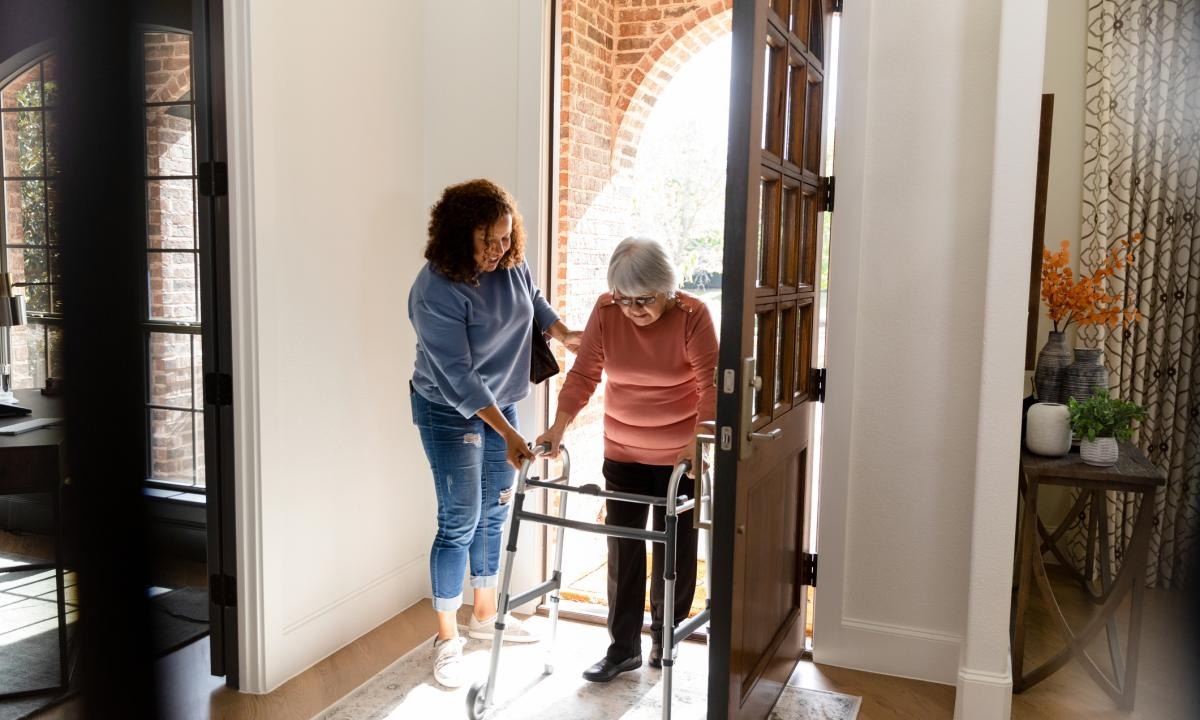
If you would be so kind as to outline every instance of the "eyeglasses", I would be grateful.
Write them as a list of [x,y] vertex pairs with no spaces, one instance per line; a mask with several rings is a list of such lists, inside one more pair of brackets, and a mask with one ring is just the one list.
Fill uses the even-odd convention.
[[636,297],[619,297],[614,294],[613,299],[614,303],[624,307],[629,307],[636,304],[637,308],[655,304],[658,299],[657,295],[642,296]]

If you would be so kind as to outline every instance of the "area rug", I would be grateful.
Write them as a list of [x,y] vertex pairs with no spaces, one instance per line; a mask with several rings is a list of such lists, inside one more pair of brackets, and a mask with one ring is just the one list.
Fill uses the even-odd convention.
[[[503,649],[494,709],[487,717],[497,720],[531,720],[535,718],[562,718],[566,720],[649,720],[662,717],[662,672],[644,665],[640,670],[624,673],[609,683],[597,684],[582,680],[581,672],[602,656],[609,640],[604,627],[560,621],[553,657],[554,673],[542,673],[547,656],[546,642],[522,645],[507,644]],[[432,640],[418,646],[318,716],[318,720],[400,720],[408,718],[434,718],[445,720],[467,717],[467,686],[453,691],[441,688],[432,677]],[[674,672],[672,717],[681,720],[697,720],[706,716],[707,647],[691,642],[682,645]],[[861,700],[857,697],[787,686],[770,717],[776,720],[855,720]],[[463,651],[471,676],[483,680],[487,675],[491,642],[470,639]],[[528,628],[545,636],[550,622],[537,616],[528,620]],[[648,639],[642,653],[648,656]]]

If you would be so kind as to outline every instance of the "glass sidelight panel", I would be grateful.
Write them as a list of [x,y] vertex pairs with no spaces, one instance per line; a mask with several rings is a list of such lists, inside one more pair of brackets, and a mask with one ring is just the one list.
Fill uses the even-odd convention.
[[810,299],[798,303],[798,310],[795,314],[796,321],[794,366],[792,369],[794,382],[793,391],[793,402],[801,402],[810,395],[810,381],[812,365],[812,350],[813,316],[814,302]]
[[777,17],[783,22],[785,26],[788,24],[790,16],[789,7],[789,0],[770,0],[771,7]]
[[145,102],[150,103],[189,101],[192,96],[191,35],[182,33],[152,32],[144,35]]
[[805,125],[808,78],[808,67],[802,56],[793,50],[789,55],[787,111],[787,127],[784,160],[798,167],[802,166],[805,143]]
[[202,407],[201,398],[196,396],[197,381],[195,377],[196,357],[200,352],[200,337],[187,333],[151,332],[149,345],[148,392],[151,405],[185,409],[198,409]]
[[758,250],[757,285],[759,289],[759,295],[772,294],[776,291],[779,276],[778,261],[779,256],[781,184],[779,175],[767,171],[760,179],[760,201],[757,246]]
[[795,0],[792,4],[790,20],[789,19],[790,30],[807,49],[810,45],[811,28],[810,17],[813,3],[820,5],[821,0]]
[[780,291],[795,290],[799,281],[799,271],[801,251],[803,243],[803,214],[802,189],[799,183],[792,179],[785,177],[783,181],[781,211]]
[[186,104],[165,106],[152,106],[147,109],[146,124],[147,174],[154,177],[169,176],[190,176],[195,175],[192,107]]
[[190,250],[196,248],[196,196],[194,180],[189,179],[151,180],[147,182],[147,219],[148,247],[160,249],[183,249]]
[[774,400],[776,414],[791,408],[795,382],[795,355],[797,326],[796,311],[796,304],[790,301],[780,305],[777,338],[776,374]]
[[761,386],[753,393],[752,414],[752,426],[758,427],[769,422],[771,418],[772,399],[776,372],[777,311],[772,304],[758,307],[755,316],[755,375],[761,379]]
[[801,190],[802,194],[802,209],[800,230],[798,242],[798,251],[799,283],[802,290],[812,290],[816,284],[816,250],[821,217],[817,189],[809,186],[803,186]]
[[763,150],[778,158],[783,156],[785,104],[787,89],[787,56],[788,50],[786,41],[772,31],[768,31],[765,53],[764,82],[763,126],[762,146]]
[[803,166],[804,170],[815,175],[819,174],[822,166],[821,150],[822,126],[822,102],[823,84],[821,76],[815,69],[810,67],[807,86],[807,102],[804,159]]
[[8,112],[0,113],[4,145],[3,160],[3,175],[10,178],[23,177],[44,177],[44,113],[39,110],[30,111]]
[[188,251],[150,251],[148,255],[149,283],[149,300],[148,317],[153,320],[192,323],[200,322],[200,311],[197,288],[197,253]]

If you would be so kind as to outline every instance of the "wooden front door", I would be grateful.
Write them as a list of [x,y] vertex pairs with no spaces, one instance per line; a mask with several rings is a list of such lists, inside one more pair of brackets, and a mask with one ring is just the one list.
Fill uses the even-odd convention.
[[709,718],[761,718],[767,715],[803,652],[808,576],[805,568],[811,465],[810,441],[819,389],[814,363],[820,302],[818,268],[826,211],[831,205],[831,183],[822,176],[824,143],[823,120],[832,0],[734,0],[732,65],[721,346],[719,366],[713,574],[714,586],[709,698]]

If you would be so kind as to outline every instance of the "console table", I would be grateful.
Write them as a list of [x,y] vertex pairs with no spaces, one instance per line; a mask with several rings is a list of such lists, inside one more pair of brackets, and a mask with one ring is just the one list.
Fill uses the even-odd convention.
[[[57,686],[34,688],[9,688],[0,683],[0,698],[12,698],[65,690],[69,682],[66,607],[64,591],[63,528],[61,492],[66,479],[66,453],[65,430],[61,424],[11,436],[0,435],[0,495],[44,493],[50,495],[55,543],[55,559],[53,563],[23,565],[3,569],[0,573],[54,570],[58,620],[59,682]],[[0,428],[40,417],[62,417],[61,400],[43,397],[37,390],[19,390],[15,392],[19,404],[32,410],[32,415],[0,419]]]
[[[1092,677],[1124,710],[1133,708],[1147,561],[1157,487],[1165,485],[1165,477],[1131,442],[1121,442],[1118,463],[1107,468],[1084,464],[1076,451],[1062,458],[1047,458],[1024,451],[1021,458],[1021,489],[1024,505],[1018,531],[1016,593],[1011,626],[1014,691],[1020,693],[1049,676],[1072,659],[1078,659]],[[1066,645],[1036,668],[1025,671],[1026,611],[1034,584],[1049,609],[1057,634],[1067,639]],[[1054,555],[1100,608],[1081,630],[1074,630],[1060,608],[1046,573],[1044,557],[1048,552]],[[1107,492],[1136,493],[1138,508],[1133,531],[1115,576],[1110,557],[1107,500]],[[1047,485],[1074,487],[1082,492],[1063,517],[1056,532],[1050,533],[1038,517],[1038,490]],[[1088,506],[1088,546],[1084,568],[1077,568],[1059,545],[1064,532]],[[1087,645],[1103,630],[1107,632],[1108,648],[1116,681],[1109,680],[1087,651]],[[1127,646],[1123,653],[1117,626],[1117,611],[1125,597],[1130,595],[1130,622]],[[1093,587],[1092,569],[1098,561],[1100,573],[1099,591]]]

